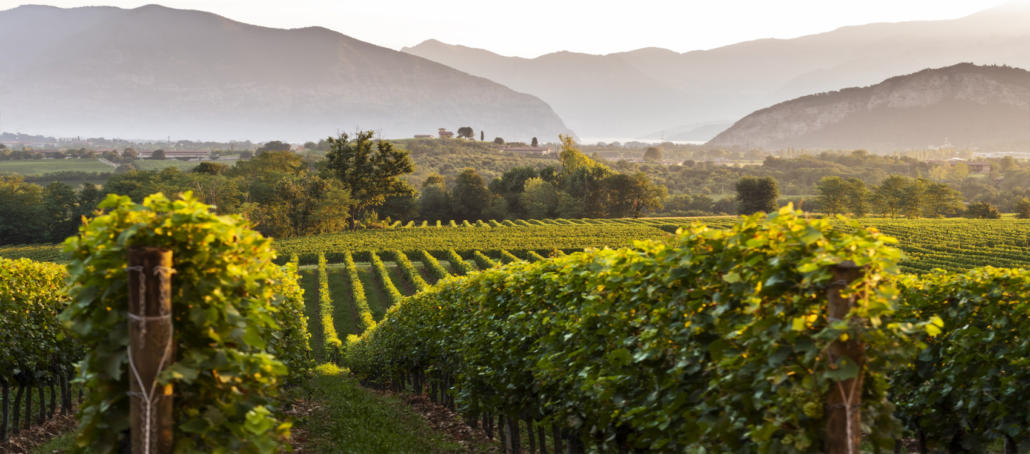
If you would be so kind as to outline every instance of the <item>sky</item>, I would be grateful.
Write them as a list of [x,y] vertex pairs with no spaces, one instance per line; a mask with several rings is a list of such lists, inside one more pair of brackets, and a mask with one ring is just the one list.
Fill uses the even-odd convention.
[[[322,26],[364,41],[398,50],[432,38],[445,42],[487,49],[504,55],[531,57],[562,50],[598,54],[626,51],[646,47],[662,47],[680,52],[711,48],[759,38],[789,38],[833,30],[842,26],[879,22],[952,19],[1008,2],[1004,0],[517,0],[370,0],[163,0],[157,2],[169,7],[209,11],[242,22],[280,28]],[[43,4],[65,7],[104,5],[132,8],[155,2],[128,0],[42,0]],[[25,1],[0,0],[0,10],[16,7]]]

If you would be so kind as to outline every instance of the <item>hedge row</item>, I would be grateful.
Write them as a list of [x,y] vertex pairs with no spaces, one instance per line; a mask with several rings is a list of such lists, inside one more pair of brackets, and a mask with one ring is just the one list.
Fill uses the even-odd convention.
[[374,327],[376,323],[370,309],[364,289],[358,273],[356,265],[350,253],[345,253],[344,257],[344,261],[352,293],[352,298],[354,306],[357,310],[358,314],[359,324],[358,329],[363,332]]
[[410,261],[404,252],[397,250],[393,251],[394,260],[401,269],[405,276],[418,292],[419,291],[429,286],[429,285]]
[[319,255],[318,268],[318,289],[320,321],[323,334],[323,348],[325,353],[330,361],[336,361],[343,344],[338,335],[333,315],[335,309],[329,288],[328,278],[327,263],[324,255]]
[[372,268],[388,297],[390,306],[400,303],[404,296],[396,287],[389,275],[385,265],[380,258],[374,251],[370,255]]
[[[820,450],[824,441],[824,403],[831,384],[863,374],[865,384],[861,412],[864,425],[875,428],[872,443],[889,447],[901,428],[886,397],[886,374],[913,354],[919,343],[907,336],[914,326],[893,320],[897,288],[889,279],[900,254],[883,235],[860,229],[848,234],[832,228],[828,221],[805,219],[789,208],[772,215],[747,217],[726,231],[694,226],[667,243],[641,242],[629,249],[591,251],[534,263],[518,262],[443,282],[392,308],[376,327],[348,346],[346,364],[363,379],[376,383],[401,383],[408,377],[426,377],[448,387],[459,408],[469,419],[487,413],[554,424],[572,439],[594,450],[811,452]],[[864,275],[844,290],[859,301],[844,320],[826,320],[826,291],[834,282],[831,267],[849,260],[864,269]],[[837,339],[862,340],[868,347],[864,368],[848,357],[829,358],[827,347]]]

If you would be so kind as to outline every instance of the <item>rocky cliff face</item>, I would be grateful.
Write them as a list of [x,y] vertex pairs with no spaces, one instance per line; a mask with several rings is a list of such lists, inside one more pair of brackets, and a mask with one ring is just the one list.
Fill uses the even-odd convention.
[[847,89],[799,98],[757,111],[745,117],[708,143],[713,146],[733,146],[771,149],[794,148],[839,149],[860,148],[883,150],[948,146],[990,148],[1030,144],[1030,72],[1017,68],[960,64],[951,67],[925,70],[909,75],[892,78],[873,86]]
[[425,59],[369,44],[321,27],[286,30],[252,26],[204,12],[172,9],[153,5],[129,10],[106,7],[64,9],[44,6],[26,6],[0,12],[0,106],[4,129],[62,136],[113,136],[129,138],[252,139],[313,140],[358,129],[375,129],[388,138],[434,133],[439,128],[471,127],[510,140],[528,140],[532,137],[551,138],[570,131],[548,105],[537,98]]

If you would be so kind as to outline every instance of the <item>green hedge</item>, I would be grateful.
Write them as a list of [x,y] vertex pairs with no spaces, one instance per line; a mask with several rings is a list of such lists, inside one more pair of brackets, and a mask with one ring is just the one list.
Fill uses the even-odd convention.
[[77,452],[103,453],[116,452],[125,439],[129,423],[127,335],[115,335],[127,327],[127,250],[134,245],[171,248],[175,272],[172,277],[175,362],[160,375],[160,382],[174,384],[175,452],[277,452],[285,443],[291,424],[278,419],[275,397],[288,368],[270,353],[283,311],[276,296],[283,271],[275,264],[271,241],[254,232],[241,217],[217,215],[187,192],[174,202],[161,194],[151,195],[138,205],[125,196],[110,195],[98,207],[106,212],[90,220],[64,245],[72,260],[68,267],[72,285],[70,289],[71,304],[60,316],[87,351],[79,375],[87,391],[79,409]]
[[[906,337],[911,325],[891,320],[897,289],[889,280],[900,254],[886,237],[860,228],[849,234],[833,229],[827,221],[804,219],[789,208],[775,214],[747,217],[726,231],[693,226],[668,243],[638,242],[634,248],[585,252],[533,263],[518,262],[459,278],[448,279],[392,308],[376,327],[348,346],[346,364],[364,380],[381,383],[396,382],[409,375],[435,377],[450,384],[459,409],[470,417],[487,412],[557,424],[592,450],[626,448],[667,452],[812,452],[821,450],[824,439],[823,404],[831,382],[864,374],[862,423],[875,429],[871,441],[889,447],[900,428],[886,399],[886,374],[915,352],[917,342]],[[859,301],[845,320],[829,322],[825,317],[827,288],[832,282],[831,266],[849,260],[864,268],[864,276],[847,288]],[[836,339],[860,339],[868,346],[866,367],[861,371],[849,358],[828,359],[827,346]]]
[[66,337],[56,316],[68,305],[69,297],[65,289],[66,270],[64,265],[20,259],[14,260],[0,258],[0,382],[23,385],[34,385],[67,375],[74,371],[74,362],[81,358],[81,349]]
[[331,363],[337,360],[343,344],[337,332],[333,315],[335,308],[331,297],[331,293],[329,288],[327,264],[326,259],[324,255],[319,255],[318,260],[318,289],[320,322],[322,327],[323,337],[323,350],[326,352],[327,358]]
[[1004,440],[1016,452],[1030,452],[1030,270],[982,268],[959,274],[937,272],[903,279],[904,313],[912,319],[940,318],[941,333],[924,337],[928,347],[920,352],[911,366],[892,375],[891,399],[898,405],[898,412],[913,436],[932,449],[944,448],[951,452],[986,452],[993,442]]
[[396,264],[401,268],[405,276],[418,292],[419,291],[429,286],[429,285],[410,261],[405,253],[399,250],[392,251]]

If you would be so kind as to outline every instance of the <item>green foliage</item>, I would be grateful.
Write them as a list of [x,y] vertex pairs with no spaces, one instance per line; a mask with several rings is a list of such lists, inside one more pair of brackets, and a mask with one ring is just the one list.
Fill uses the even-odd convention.
[[[616,446],[667,452],[818,452],[825,432],[822,410],[830,382],[864,374],[862,421],[878,431],[874,441],[885,445],[898,428],[886,399],[885,373],[914,353],[915,342],[905,336],[906,325],[892,320],[897,288],[888,280],[900,255],[887,237],[859,228],[847,234],[826,220],[805,220],[788,207],[775,214],[746,217],[725,231],[693,225],[670,242],[638,242],[633,248],[591,251],[533,263],[519,262],[446,281],[406,300],[348,348],[346,362],[361,378],[384,382],[418,371],[452,377],[457,405],[467,415],[484,411],[541,418],[564,427],[593,449],[616,451]],[[825,318],[826,293],[833,280],[831,267],[848,260],[864,268],[864,275],[845,289],[857,302],[845,320],[830,321]],[[868,345],[866,368],[861,371],[846,359],[827,360],[827,345],[846,336]]]
[[320,321],[323,335],[323,350],[330,361],[336,361],[343,344],[337,333],[333,316],[334,308],[329,288],[327,265],[325,256],[320,254],[318,258],[318,288]]
[[421,290],[429,286],[428,284],[423,278],[411,262],[403,251],[395,250],[392,253],[397,264],[401,269],[405,276],[417,291]]
[[360,279],[356,265],[350,252],[344,254],[344,261],[348,278],[352,292],[352,302],[357,311],[359,320],[358,332],[363,332],[374,327],[376,323],[370,309],[363,285]]
[[1023,219],[1030,219],[1030,198],[1024,197],[1017,202],[1015,211],[1018,218]]
[[451,212],[457,219],[466,220],[474,220],[482,218],[484,212],[489,205],[492,197],[490,192],[486,187],[482,179],[474,169],[464,169],[455,179],[450,198],[451,206]]
[[175,362],[158,377],[160,382],[175,386],[174,437],[177,452],[276,452],[289,434],[290,424],[277,422],[273,398],[287,367],[269,353],[271,339],[276,337],[280,299],[274,293],[282,272],[275,264],[271,241],[252,231],[240,217],[216,215],[187,192],[174,202],[157,193],[138,205],[127,197],[111,195],[99,206],[108,213],[97,216],[81,227],[79,236],[69,238],[64,246],[73,259],[69,266],[71,303],[60,317],[87,350],[81,366],[80,377],[88,392],[79,409],[77,452],[114,453],[125,438],[129,423],[127,336],[111,334],[125,331],[127,324],[127,286],[126,253],[134,245],[170,248],[176,272],[172,279]]
[[997,269],[988,267],[975,269],[962,274],[932,273],[905,279],[902,289],[904,315],[913,320],[935,319],[936,324],[923,340],[928,344],[909,367],[892,374],[891,400],[898,404],[898,414],[915,437],[938,442],[936,448],[944,448],[951,452],[987,452],[995,440],[1008,438],[1009,443],[1017,446],[1014,452],[1030,452],[1030,407],[1026,404],[1030,391],[1030,271],[1023,269]]
[[965,215],[966,217],[978,219],[997,219],[1001,217],[1001,213],[995,206],[990,203],[985,201],[975,203],[971,204],[967,207]]
[[288,368],[290,384],[299,383],[309,375],[314,362],[310,345],[311,336],[307,329],[308,319],[304,311],[304,292],[299,283],[298,264],[297,256],[293,256],[289,262],[277,270],[272,270],[273,279],[269,281],[277,300],[275,304],[279,309],[274,313],[278,329],[269,340],[268,351],[282,361]]
[[42,263],[24,259],[11,260],[0,258],[0,382],[9,384],[34,385],[59,376],[66,376],[74,370],[73,365],[82,355],[81,349],[66,337],[57,316],[68,304],[69,298],[65,290],[66,271],[64,266],[50,263]]

